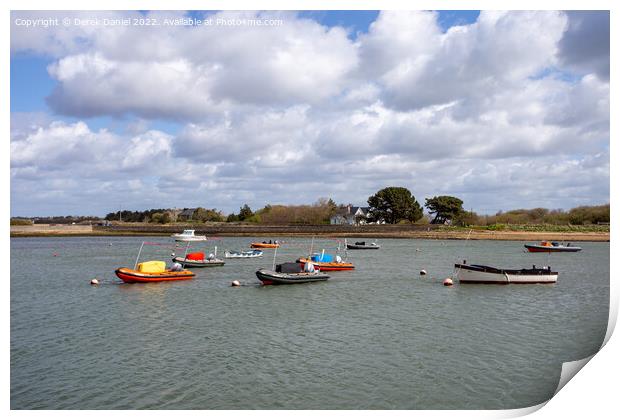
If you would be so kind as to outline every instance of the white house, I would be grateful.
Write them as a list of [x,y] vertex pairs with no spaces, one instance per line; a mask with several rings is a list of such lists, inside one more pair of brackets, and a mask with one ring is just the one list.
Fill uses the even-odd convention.
[[373,223],[369,221],[369,207],[358,207],[349,205],[343,209],[339,209],[335,215],[330,218],[330,224],[340,224],[359,225],[369,223]]

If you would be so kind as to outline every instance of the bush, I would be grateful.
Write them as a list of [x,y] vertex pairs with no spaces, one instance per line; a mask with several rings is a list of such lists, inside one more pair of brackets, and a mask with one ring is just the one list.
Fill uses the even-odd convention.
[[33,224],[32,220],[28,219],[15,218],[11,218],[10,221],[10,225],[13,226],[20,226],[33,225]]

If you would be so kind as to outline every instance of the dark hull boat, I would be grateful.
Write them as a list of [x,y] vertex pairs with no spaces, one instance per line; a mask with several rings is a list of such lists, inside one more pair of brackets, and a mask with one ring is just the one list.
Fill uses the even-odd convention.
[[556,242],[546,242],[546,241],[539,244],[525,244],[524,247],[530,252],[577,252],[583,249],[580,247],[560,244]]
[[286,284],[294,284],[328,280],[330,276],[320,273],[280,273],[271,270],[261,269],[256,272],[256,275],[261,282],[265,285]]
[[276,266],[275,270],[260,269],[256,273],[257,278],[265,285],[286,284],[294,284],[328,280],[329,276],[318,271],[306,272],[301,269],[298,263],[284,263]]
[[346,243],[347,249],[353,249],[357,250],[362,249],[380,249],[380,245],[379,245],[375,243],[366,244],[366,242],[356,242],[353,244]]
[[550,267],[537,268],[534,266],[530,269],[504,269],[481,265],[455,264],[456,276],[460,283],[504,284],[521,284],[544,283],[553,283],[557,282],[558,272],[551,271]]

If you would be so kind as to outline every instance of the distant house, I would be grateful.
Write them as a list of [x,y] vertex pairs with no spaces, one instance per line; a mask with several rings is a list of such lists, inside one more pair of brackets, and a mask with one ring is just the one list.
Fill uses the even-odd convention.
[[374,223],[369,221],[370,215],[370,207],[358,207],[349,205],[342,209],[339,209],[335,215],[330,218],[330,224],[339,224],[360,225],[370,223]]
[[179,214],[178,213],[177,220],[182,221],[188,221],[193,219],[194,214],[197,209],[195,208],[185,208],[187,209],[183,209]]

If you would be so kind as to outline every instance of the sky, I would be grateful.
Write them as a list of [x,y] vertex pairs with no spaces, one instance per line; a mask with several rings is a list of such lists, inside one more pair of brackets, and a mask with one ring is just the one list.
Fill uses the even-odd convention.
[[[245,203],[256,209],[268,204],[309,204],[327,196],[342,204],[365,205],[368,197],[387,185],[407,187],[420,203],[436,195],[454,195],[464,200],[464,207],[485,215],[517,208],[566,208],[609,203],[610,170],[609,57],[609,12],[578,11],[345,11],[267,12],[195,11],[11,12],[11,216],[100,215],[123,209],[206,207],[234,213]],[[130,22],[157,22],[158,26],[112,25],[128,18]],[[188,25],[189,19],[199,19],[212,24]]]

